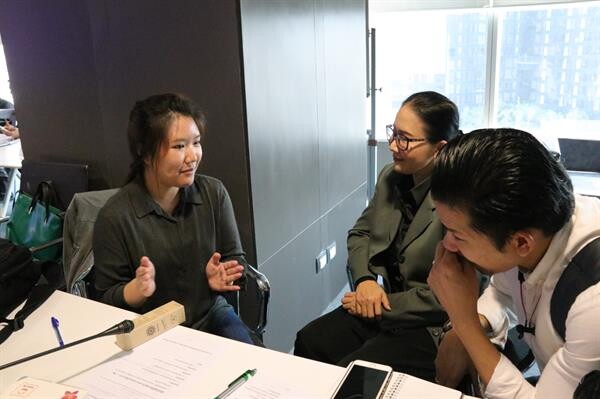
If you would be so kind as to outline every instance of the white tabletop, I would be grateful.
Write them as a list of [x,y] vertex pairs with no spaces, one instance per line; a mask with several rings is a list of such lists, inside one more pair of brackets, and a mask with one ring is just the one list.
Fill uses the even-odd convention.
[[[0,167],[17,168],[21,168],[23,159],[23,155],[20,138],[15,140],[3,140],[0,144]],[[5,137],[4,134],[0,136]]]
[[[104,337],[5,369],[0,372],[0,392],[21,378],[26,376],[86,389],[92,398],[177,398],[181,397],[212,398],[243,372],[254,368],[258,370],[247,386],[247,393],[237,392],[231,398],[262,398],[266,397],[328,399],[344,373],[344,368],[314,361],[267,349],[246,344],[183,327],[178,326],[127,352],[123,351],[116,345],[114,336]],[[54,315],[60,322],[60,329],[65,343],[73,342],[104,330],[126,319],[136,318],[134,313],[58,291],[56,291],[46,302],[26,319],[24,328],[12,334],[0,347],[0,365],[58,346],[57,339],[49,319]],[[450,399],[460,398],[460,393],[416,378],[405,375],[401,394],[393,397],[420,397]],[[184,365],[179,382],[172,379],[176,388],[169,387],[163,394],[149,395],[142,393],[144,378],[159,380],[160,368],[165,369],[169,378],[169,368],[180,368],[180,364]],[[119,381],[136,380],[130,392],[119,391],[106,394],[107,380],[111,385],[116,379],[125,376]],[[263,395],[270,389],[281,389],[278,395]],[[254,390],[264,389],[258,395]]]
[[[326,398],[344,372],[343,368],[309,360],[283,353],[242,343],[194,330],[187,329],[196,335],[195,342],[199,342],[214,351],[227,347],[223,364],[228,364],[228,368],[216,367],[210,370],[210,378],[199,381],[193,388],[193,394],[200,398],[208,398],[218,393],[240,374],[239,370],[255,368],[279,381],[309,381],[302,389],[314,398]],[[46,302],[26,319],[24,328],[12,334],[0,347],[0,363],[6,363],[29,355],[56,347],[57,343],[49,318],[53,315],[60,320],[60,328],[65,344],[102,331],[126,318],[134,318],[136,314],[58,291],[56,291]],[[54,382],[64,382],[84,371],[95,367],[124,352],[115,344],[115,336],[100,338],[0,371],[0,392],[21,377],[28,376]],[[164,336],[184,327],[179,326],[163,334]]]

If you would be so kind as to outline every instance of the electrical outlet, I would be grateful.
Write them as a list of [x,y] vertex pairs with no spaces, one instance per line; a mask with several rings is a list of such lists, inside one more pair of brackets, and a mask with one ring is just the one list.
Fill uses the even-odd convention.
[[323,250],[318,255],[315,261],[316,267],[316,273],[318,273],[326,266],[327,262],[327,252]]
[[335,241],[329,245],[326,250],[327,252],[327,258],[328,262],[331,262],[335,257],[337,252],[336,249],[336,243]]

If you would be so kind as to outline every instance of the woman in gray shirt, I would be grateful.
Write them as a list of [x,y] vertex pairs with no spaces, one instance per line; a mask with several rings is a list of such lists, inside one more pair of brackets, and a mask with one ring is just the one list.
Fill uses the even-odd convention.
[[96,269],[96,287],[104,303],[144,313],[172,300],[181,303],[185,308],[187,326],[248,343],[253,343],[247,328],[219,293],[239,290],[245,262],[230,198],[223,184],[218,179],[196,174],[202,155],[201,137],[206,131],[206,118],[193,101],[177,94],[160,94],[137,102],[130,114],[128,133],[129,148],[133,158],[128,183],[100,210],[94,230],[93,247]]

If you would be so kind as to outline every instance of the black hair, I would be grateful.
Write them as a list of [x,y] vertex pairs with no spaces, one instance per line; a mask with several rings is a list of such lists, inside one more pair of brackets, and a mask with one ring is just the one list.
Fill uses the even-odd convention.
[[450,99],[439,93],[432,91],[425,91],[411,94],[402,104],[402,106],[409,105],[411,108],[419,117],[425,125],[427,137],[427,140],[432,143],[436,143],[443,140],[447,141],[462,133],[459,129],[459,112],[457,107]]
[[431,193],[434,200],[466,213],[470,219],[471,227],[491,238],[499,250],[503,248],[510,236],[517,231],[528,228],[540,229],[548,236],[553,235],[567,223],[574,211],[574,197],[572,184],[565,169],[539,141],[529,133],[515,129],[504,128],[500,129],[480,129],[454,139],[441,149],[435,161],[431,181]]
[[203,138],[207,130],[206,117],[195,102],[181,94],[167,93],[150,96],[143,100],[137,101],[130,113],[127,132],[128,136],[129,149],[133,160],[131,164],[127,182],[144,173],[144,161],[149,158],[154,162],[162,144],[167,138],[170,123],[177,114],[190,117],[194,120]]
[[574,392],[573,399],[593,399],[600,398],[600,370],[594,370],[585,375]]

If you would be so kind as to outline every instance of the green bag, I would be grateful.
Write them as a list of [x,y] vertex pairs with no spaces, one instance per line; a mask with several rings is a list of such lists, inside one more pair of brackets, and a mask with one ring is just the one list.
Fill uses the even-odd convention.
[[[43,181],[38,186],[35,195],[32,197],[26,193],[20,192],[15,203],[8,223],[7,238],[15,244],[29,247],[33,247],[41,245],[58,238],[62,237],[63,225],[62,212],[51,204],[56,203],[56,193],[50,181]],[[38,251],[34,255],[34,259],[41,261],[51,261],[60,262],[62,249],[62,245],[54,245],[46,249]]]

